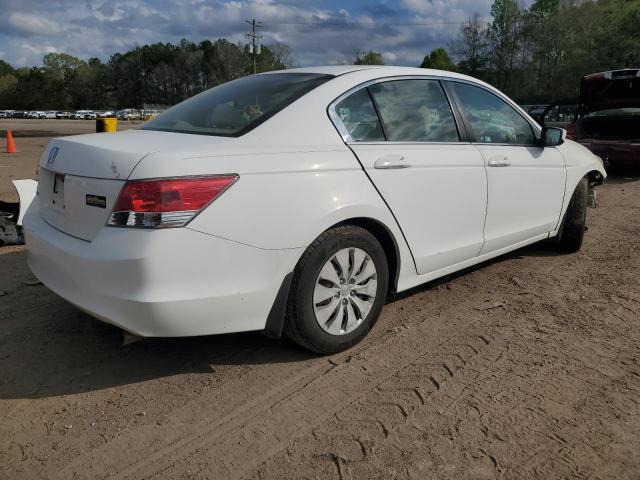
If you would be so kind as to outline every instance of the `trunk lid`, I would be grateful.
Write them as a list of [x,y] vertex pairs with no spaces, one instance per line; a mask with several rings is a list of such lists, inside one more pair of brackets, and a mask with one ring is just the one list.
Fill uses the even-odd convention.
[[39,165],[38,196],[42,216],[45,221],[62,232],[90,242],[105,225],[117,197],[127,178],[140,160],[150,153],[172,151],[188,153],[191,149],[216,144],[231,140],[228,138],[142,130],[131,130],[117,133],[102,133],[53,139],[42,154]]
[[602,72],[584,76],[581,81],[581,89],[580,96],[581,106],[580,113],[581,115],[591,112],[601,110],[628,107],[640,107],[640,69],[626,69],[621,70]]

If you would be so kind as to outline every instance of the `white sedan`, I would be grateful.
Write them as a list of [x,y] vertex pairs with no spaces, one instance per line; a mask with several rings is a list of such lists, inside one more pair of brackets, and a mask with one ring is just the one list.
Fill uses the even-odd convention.
[[30,268],[48,288],[94,316],[140,336],[187,336],[259,330],[276,339],[282,332],[305,348],[322,353],[341,351],[359,342],[374,325],[389,293],[399,292],[541,240],[550,239],[561,250],[572,253],[581,247],[592,188],[607,178],[601,160],[586,149],[566,139],[563,129],[542,129],[510,99],[492,87],[473,78],[449,72],[401,67],[342,66],[298,69],[249,76],[215,87],[170,109],[135,130],[52,139],[43,153],[39,165],[39,193],[23,219]]

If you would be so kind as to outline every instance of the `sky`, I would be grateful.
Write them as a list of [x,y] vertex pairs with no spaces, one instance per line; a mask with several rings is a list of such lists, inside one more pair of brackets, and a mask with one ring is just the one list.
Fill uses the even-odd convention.
[[176,42],[183,38],[198,42],[204,39],[226,38],[234,42],[243,42],[250,27],[244,20],[255,18],[264,24],[259,30],[263,44],[284,43],[292,48],[295,66],[326,65],[350,62],[357,52],[372,50],[381,52],[387,64],[404,65],[418,65],[432,48],[446,46],[456,35],[462,23],[475,13],[488,18],[491,0],[176,0],[47,0],[0,0],[0,57],[15,67],[41,65],[43,56],[50,52],[64,52],[86,59],[97,57],[105,61],[114,53],[126,51],[136,46],[157,42]]

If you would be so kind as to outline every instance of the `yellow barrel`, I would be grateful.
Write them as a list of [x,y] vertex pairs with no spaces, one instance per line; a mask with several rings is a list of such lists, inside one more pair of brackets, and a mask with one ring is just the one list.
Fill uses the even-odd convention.
[[100,133],[103,132],[115,132],[117,129],[117,118],[97,118],[96,121],[96,132]]
[[117,125],[118,119],[114,117],[110,117],[112,118],[104,118],[104,131],[107,132],[115,132],[117,129]]

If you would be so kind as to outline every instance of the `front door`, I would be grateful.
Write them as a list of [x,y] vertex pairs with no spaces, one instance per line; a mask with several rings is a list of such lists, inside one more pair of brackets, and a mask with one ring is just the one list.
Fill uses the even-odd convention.
[[481,255],[509,247],[555,230],[559,221],[565,192],[566,170],[564,158],[555,148],[544,148],[540,146],[531,124],[506,101],[486,89],[461,82],[449,82],[457,103],[471,128],[475,146],[481,153],[487,169],[488,187],[487,215],[484,231],[485,242]]

